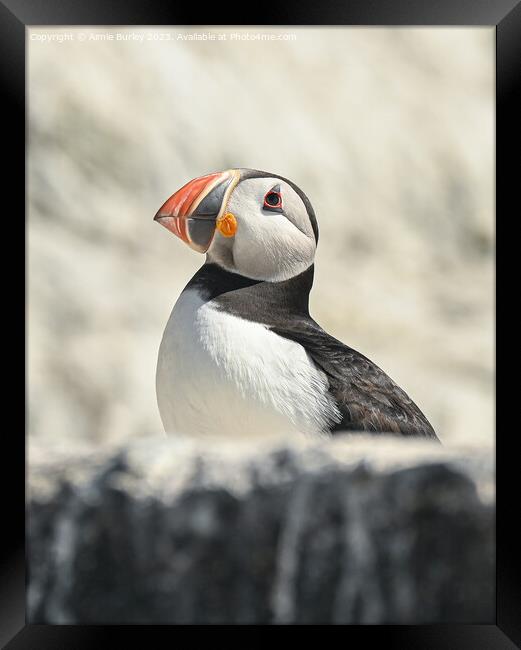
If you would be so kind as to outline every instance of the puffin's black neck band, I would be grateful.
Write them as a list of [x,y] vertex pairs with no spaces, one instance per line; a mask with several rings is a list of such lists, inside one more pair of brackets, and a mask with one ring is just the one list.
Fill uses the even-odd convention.
[[271,282],[254,280],[225,270],[214,263],[205,263],[189,282],[184,291],[197,290],[203,299],[214,302],[225,311],[245,319],[269,325],[275,325],[297,316],[309,317],[309,294],[313,284],[314,264],[297,276],[281,282]]

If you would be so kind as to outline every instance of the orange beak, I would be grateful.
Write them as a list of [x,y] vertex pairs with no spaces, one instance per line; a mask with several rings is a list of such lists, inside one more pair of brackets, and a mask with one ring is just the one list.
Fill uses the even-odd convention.
[[223,223],[223,218],[227,203],[230,195],[239,180],[239,172],[235,170],[228,170],[199,177],[189,182],[173,194],[160,208],[154,218],[158,222],[169,230],[198,252],[205,253],[211,245],[218,224]]

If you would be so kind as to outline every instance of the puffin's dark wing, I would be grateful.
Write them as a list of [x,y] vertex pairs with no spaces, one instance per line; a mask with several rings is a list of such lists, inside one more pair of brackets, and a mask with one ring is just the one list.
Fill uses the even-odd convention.
[[379,433],[389,432],[406,436],[416,436],[437,439],[435,432],[421,411],[402,389],[377,366],[362,354],[350,348],[328,334],[311,319],[299,319],[298,323],[273,327],[269,328],[278,335],[292,340],[302,345],[317,366],[323,370],[329,381],[329,389],[342,415],[342,420],[334,427],[333,431],[352,430]]

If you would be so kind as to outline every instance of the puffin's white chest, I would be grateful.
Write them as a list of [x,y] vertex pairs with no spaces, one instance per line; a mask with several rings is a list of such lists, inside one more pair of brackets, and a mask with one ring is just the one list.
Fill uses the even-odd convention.
[[254,435],[325,432],[338,413],[335,405],[327,392],[327,381],[323,373],[319,371],[299,344],[278,336],[262,325],[226,313],[210,301],[205,303],[194,290],[183,293],[176,304],[168,321],[159,350],[156,383],[159,410],[166,431],[203,435],[214,434],[245,437]]

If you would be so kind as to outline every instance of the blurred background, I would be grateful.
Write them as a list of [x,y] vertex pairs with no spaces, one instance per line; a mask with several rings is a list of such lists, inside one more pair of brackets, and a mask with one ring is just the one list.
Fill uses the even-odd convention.
[[[155,368],[158,348],[169,313],[180,292],[204,259],[151,220],[163,201],[192,177],[233,167],[250,167],[274,172],[292,179],[309,196],[319,220],[320,236],[311,306],[312,316],[333,335],[370,357],[409,393],[431,421],[444,444],[491,444],[493,440],[494,108],[494,28],[177,29],[28,29],[28,305],[29,423],[31,439],[52,447],[117,443],[163,431],[155,399]],[[217,40],[194,40],[194,34],[214,34]],[[275,40],[254,40],[259,34],[281,36]]]

